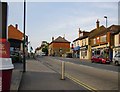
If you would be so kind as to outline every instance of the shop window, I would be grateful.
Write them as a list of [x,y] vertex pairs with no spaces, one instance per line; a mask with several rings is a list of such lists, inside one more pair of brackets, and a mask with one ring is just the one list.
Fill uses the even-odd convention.
[[83,57],[87,56],[87,50],[83,50],[82,52],[81,50],[81,56],[83,56]]
[[100,50],[93,50],[92,52],[92,56],[99,55],[101,54]]

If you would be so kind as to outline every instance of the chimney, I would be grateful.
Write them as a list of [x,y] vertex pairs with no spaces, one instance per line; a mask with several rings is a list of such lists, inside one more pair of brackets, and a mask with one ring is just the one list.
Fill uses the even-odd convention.
[[54,37],[52,37],[52,41],[54,41]]
[[18,24],[15,24],[15,28],[18,29]]
[[99,20],[97,18],[96,27],[99,28]]
[[80,35],[82,31],[81,31],[79,27],[79,38],[80,36]]
[[64,33],[63,39],[65,39],[65,35]]

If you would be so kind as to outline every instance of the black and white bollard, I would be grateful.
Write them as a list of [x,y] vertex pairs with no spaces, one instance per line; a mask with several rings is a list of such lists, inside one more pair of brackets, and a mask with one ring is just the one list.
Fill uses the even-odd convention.
[[61,80],[65,80],[65,62],[63,60],[61,63]]

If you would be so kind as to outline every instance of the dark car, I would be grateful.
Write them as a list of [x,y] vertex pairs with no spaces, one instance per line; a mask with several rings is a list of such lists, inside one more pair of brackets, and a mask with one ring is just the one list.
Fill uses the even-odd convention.
[[110,60],[109,59],[104,57],[105,56],[99,55],[95,55],[97,56],[92,56],[91,60],[92,64],[93,62],[104,63],[110,63]]
[[10,54],[10,58],[11,58],[13,63],[18,62],[22,62],[23,58],[22,54],[18,52],[11,52]]
[[66,58],[72,58],[72,53],[66,53]]

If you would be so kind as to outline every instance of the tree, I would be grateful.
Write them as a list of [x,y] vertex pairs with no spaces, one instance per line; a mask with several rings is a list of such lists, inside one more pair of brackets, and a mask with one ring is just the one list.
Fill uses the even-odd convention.
[[42,48],[42,52],[44,52],[47,56],[48,54],[48,46],[44,46],[46,47]]

